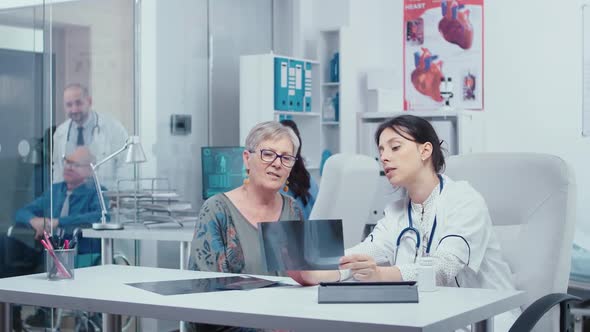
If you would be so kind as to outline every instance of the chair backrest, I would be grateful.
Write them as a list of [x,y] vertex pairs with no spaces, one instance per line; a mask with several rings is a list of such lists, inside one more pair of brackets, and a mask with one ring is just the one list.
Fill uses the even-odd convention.
[[[575,181],[573,173],[566,163],[559,157],[547,154],[525,153],[482,153],[454,156],[448,159],[445,173],[453,180],[467,180],[484,198],[487,204],[498,240],[502,248],[504,258],[510,266],[517,289],[527,291],[527,301],[523,309],[542,296],[551,293],[566,292],[567,288],[571,261],[571,250],[575,225]],[[551,317],[536,324],[540,331],[553,331]]]
[[318,196],[310,215],[310,219],[342,219],[343,223],[344,247],[349,248],[360,242],[371,206],[371,200],[376,189],[379,178],[380,167],[375,160],[365,155],[347,154],[337,154],[330,157],[325,163],[321,180]]

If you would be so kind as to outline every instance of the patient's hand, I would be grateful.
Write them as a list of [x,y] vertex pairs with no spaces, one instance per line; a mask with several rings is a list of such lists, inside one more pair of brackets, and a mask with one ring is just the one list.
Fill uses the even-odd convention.
[[340,277],[340,272],[336,270],[329,271],[287,271],[287,274],[294,280],[303,286],[310,286],[319,284],[321,282],[334,282],[339,281]]
[[298,283],[303,286],[307,286],[314,285],[317,283],[313,283],[313,276],[309,273],[313,271],[302,271],[290,270],[288,271],[287,272],[288,276],[290,277]]
[[56,228],[59,224],[57,219],[52,219],[37,217],[33,217],[29,222],[32,227],[35,231],[35,239],[39,239],[43,237],[44,230],[45,231],[50,231],[52,227],[53,228]]

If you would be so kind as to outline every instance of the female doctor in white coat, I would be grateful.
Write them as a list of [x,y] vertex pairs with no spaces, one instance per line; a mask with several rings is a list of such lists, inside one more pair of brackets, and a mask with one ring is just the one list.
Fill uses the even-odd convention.
[[[417,280],[418,261],[424,256],[431,256],[438,286],[504,289],[514,289],[510,268],[503,259],[486,204],[481,195],[465,181],[456,182],[441,173],[445,164],[438,137],[430,123],[422,118],[410,115],[402,115],[381,124],[374,136],[380,152],[380,159],[387,178],[393,186],[404,188],[407,194],[404,198],[390,203],[384,208],[385,216],[377,224],[372,233],[361,243],[347,250],[340,261],[340,271],[303,271],[290,273],[292,278],[304,285],[316,284],[322,281],[356,280],[361,281],[388,281]],[[512,324],[518,311],[506,314],[496,325],[498,331]],[[379,266],[386,262],[388,266]]]

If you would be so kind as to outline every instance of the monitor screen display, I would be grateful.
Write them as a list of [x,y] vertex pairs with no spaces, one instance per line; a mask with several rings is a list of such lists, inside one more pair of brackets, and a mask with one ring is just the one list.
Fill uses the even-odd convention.
[[203,199],[208,199],[216,194],[228,191],[238,187],[243,184],[245,173],[242,156],[245,147],[201,147],[202,173],[202,193]]

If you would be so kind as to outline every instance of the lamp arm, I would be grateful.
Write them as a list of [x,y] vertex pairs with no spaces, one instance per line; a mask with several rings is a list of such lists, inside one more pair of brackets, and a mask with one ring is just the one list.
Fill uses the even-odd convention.
[[123,146],[118,150],[114,152],[100,161],[95,165],[92,165],[93,171],[94,171],[99,167],[106,162],[110,160],[122,152],[129,147],[132,143],[133,142],[129,139],[127,139],[127,140]]
[[[90,165],[92,169],[92,172],[95,185],[97,193],[98,193],[100,206],[101,208],[101,223],[105,224],[106,222],[106,216],[107,212],[106,205],[104,201],[104,199],[98,177],[97,178],[96,170],[100,164],[95,165],[91,163]],[[105,159],[105,161],[111,158],[113,154]],[[123,150],[122,148],[121,151]]]

